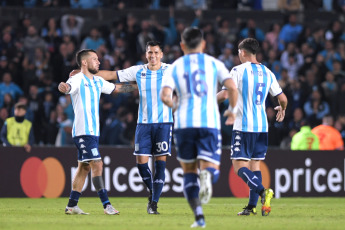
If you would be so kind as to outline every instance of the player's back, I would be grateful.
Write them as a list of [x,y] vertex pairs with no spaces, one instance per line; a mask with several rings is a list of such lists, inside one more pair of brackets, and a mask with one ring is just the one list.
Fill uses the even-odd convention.
[[229,77],[229,72],[220,61],[206,54],[200,53],[196,53],[183,56],[174,62],[172,66],[172,76],[174,80],[179,101],[179,106],[175,113],[175,129],[196,127],[211,128],[220,128],[218,107],[216,97],[218,83],[216,79],[220,79],[221,82]]
[[230,73],[231,77],[235,82],[237,86],[239,95],[237,103],[239,108],[234,125],[234,130],[249,132],[268,132],[268,125],[265,107],[265,101],[269,92],[274,96],[276,96],[282,92],[274,74],[265,66],[261,64],[255,64],[250,62],[246,62],[233,68]]

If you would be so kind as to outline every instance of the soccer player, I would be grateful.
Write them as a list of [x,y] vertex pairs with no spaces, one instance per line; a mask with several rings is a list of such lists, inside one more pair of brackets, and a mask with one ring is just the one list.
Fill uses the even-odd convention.
[[[138,117],[135,138],[135,148],[134,155],[136,155],[136,160],[139,173],[143,181],[149,190],[150,194],[148,200],[147,210],[148,214],[159,214],[157,204],[161,195],[165,179],[166,157],[171,155],[171,143],[173,119],[171,108],[163,104],[159,97],[163,77],[166,70],[169,65],[161,62],[163,55],[161,44],[156,41],[149,41],[146,45],[146,58],[149,64],[138,65],[119,71],[99,71],[98,75],[102,77],[106,80],[118,80],[121,82],[129,82],[136,81],[138,86],[139,94],[139,102]],[[149,157],[154,157],[155,161],[154,165],[155,169],[155,173],[152,177],[152,173],[148,165]]]
[[[205,42],[201,30],[195,27],[189,27],[184,30],[181,37],[181,47],[184,53],[184,56],[176,60],[168,69],[165,74],[165,78],[162,85],[161,96],[162,101],[170,107],[176,109],[175,114],[174,134],[178,155],[178,159],[184,172],[184,195],[194,213],[195,221],[190,227],[205,227],[206,223],[201,204],[208,203],[212,195],[212,184],[216,183],[219,177],[219,170],[221,151],[220,117],[216,98],[217,88],[217,80],[228,88],[233,88],[232,93],[230,96],[230,105],[235,107],[237,98],[237,92],[234,81],[230,79],[229,71],[222,62],[206,54],[202,53],[205,46]],[[176,89],[178,103],[172,99],[172,93]],[[200,188],[198,182],[198,163],[200,167]],[[234,119],[234,113],[230,117]]]
[[[270,202],[274,194],[272,189],[265,189],[262,184],[262,177],[260,169],[260,161],[265,159],[268,146],[268,126],[267,117],[265,109],[265,101],[268,93],[278,98],[279,105],[274,108],[277,112],[276,119],[278,122],[282,122],[285,116],[285,112],[287,105],[287,99],[278,83],[274,74],[266,67],[257,61],[256,54],[259,49],[259,44],[257,40],[252,38],[245,38],[238,46],[239,57],[242,64],[235,67],[230,71],[230,76],[235,83],[238,90],[238,105],[230,110],[236,113],[236,118],[234,123],[231,144],[231,158],[235,173],[239,175],[250,188],[249,202],[242,212],[237,215],[249,215],[256,214],[256,206],[260,194],[262,205],[262,215],[265,216],[269,215],[271,209]],[[223,90],[216,95],[218,99],[228,96]],[[231,118],[230,116],[227,121]]]
[[115,85],[104,80],[100,77],[96,75],[99,69],[100,62],[96,53],[94,50],[82,50],[77,53],[76,57],[77,63],[82,71],[66,82],[68,83],[61,82],[58,87],[59,91],[66,94],[70,94],[72,99],[73,107],[76,119],[74,120],[72,134],[75,144],[78,150],[78,168],[72,183],[72,189],[69,201],[65,211],[66,214],[88,214],[81,210],[77,205],[86,178],[91,169],[92,175],[92,181],[100,198],[104,208],[104,213],[110,215],[115,215],[120,213],[111,204],[108,198],[102,177],[103,165],[100,154],[98,150],[99,137],[100,133],[99,124],[99,102],[101,93],[109,94],[113,92],[127,92],[129,88],[134,89],[132,85],[115,87]]

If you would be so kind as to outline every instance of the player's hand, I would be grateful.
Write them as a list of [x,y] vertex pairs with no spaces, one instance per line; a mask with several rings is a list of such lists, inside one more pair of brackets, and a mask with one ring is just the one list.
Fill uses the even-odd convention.
[[277,111],[278,111],[276,117],[276,121],[281,122],[284,120],[285,114],[285,110],[283,110],[281,106],[277,106],[273,109]]
[[72,70],[69,75],[69,77],[71,77],[75,75],[81,71],[82,70],[76,69],[74,70]]
[[66,94],[67,93],[70,91],[70,87],[69,84],[62,82],[58,85],[58,90],[62,93]]
[[30,153],[31,151],[31,146],[29,144],[25,144],[27,145],[24,145],[24,148],[26,152]]
[[227,120],[225,121],[225,125],[233,125],[235,120],[236,115],[228,110],[227,109],[224,113],[224,117],[227,117]]

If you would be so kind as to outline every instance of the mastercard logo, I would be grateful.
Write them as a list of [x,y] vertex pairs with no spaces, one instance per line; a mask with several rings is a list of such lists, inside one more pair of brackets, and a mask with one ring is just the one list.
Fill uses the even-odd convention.
[[[234,196],[240,198],[244,198],[249,196],[249,188],[247,184],[234,172],[233,166],[231,166],[229,173],[229,186],[231,191]],[[262,161],[260,163],[260,167],[262,175],[262,184],[265,188],[269,188],[270,186],[271,181],[269,169],[266,164]]]
[[30,157],[23,163],[20,174],[20,181],[23,192],[30,198],[41,198],[39,197],[54,198],[59,197],[62,193],[64,189],[65,185],[65,173],[63,168],[61,164],[57,159],[53,157],[49,157],[43,160],[36,157]]

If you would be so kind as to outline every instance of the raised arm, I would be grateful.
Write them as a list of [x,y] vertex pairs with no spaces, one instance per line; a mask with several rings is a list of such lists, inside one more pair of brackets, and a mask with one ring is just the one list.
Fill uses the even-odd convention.
[[109,81],[110,80],[117,80],[118,78],[117,73],[116,71],[100,70],[97,74],[97,75],[102,77],[104,79]]
[[131,92],[138,89],[138,87],[136,83],[132,83],[134,84],[116,84],[116,87],[113,93],[126,93]]

